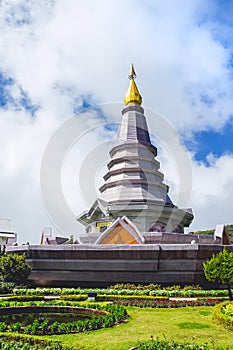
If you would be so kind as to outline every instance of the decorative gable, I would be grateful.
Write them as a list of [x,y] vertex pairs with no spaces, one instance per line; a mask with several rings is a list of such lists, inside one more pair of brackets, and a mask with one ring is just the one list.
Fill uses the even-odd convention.
[[135,225],[125,216],[121,217],[123,218],[118,218],[110,227],[106,229],[96,242],[96,244],[142,244],[144,243],[144,239]]

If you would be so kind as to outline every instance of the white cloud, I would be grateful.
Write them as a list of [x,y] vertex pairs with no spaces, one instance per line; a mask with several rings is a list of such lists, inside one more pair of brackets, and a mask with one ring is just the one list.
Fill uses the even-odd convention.
[[[213,37],[213,30],[222,29],[222,24],[208,18],[208,23],[203,20],[212,2],[192,1],[149,1],[143,2],[127,0],[115,2],[105,1],[52,1],[47,0],[31,1],[16,0],[11,2],[1,1],[0,71],[14,79],[15,83],[9,87],[9,92],[15,99],[20,100],[20,87],[25,91],[32,104],[39,107],[33,120],[29,112],[12,108],[0,111],[0,129],[4,131],[0,141],[1,194],[5,199],[0,205],[0,216],[12,217],[16,228],[25,241],[38,236],[43,226],[50,224],[43,211],[39,189],[39,175],[41,159],[48,140],[56,129],[73,111],[75,100],[88,95],[97,103],[103,103],[122,100],[128,84],[126,77],[130,62],[134,61],[138,75],[138,84],[145,105],[162,113],[185,135],[191,135],[193,131],[211,128],[219,130],[232,112],[232,94],[233,86],[228,64],[231,52]],[[228,160],[231,165],[231,156],[223,156],[208,168],[193,162],[194,195],[192,201],[197,221],[200,225],[213,225],[217,219],[229,222],[232,214],[227,203],[229,199],[226,189],[232,182],[231,174],[226,169]],[[110,120],[120,121],[120,111],[111,115]],[[216,216],[211,215],[216,204]],[[226,208],[220,216],[220,206]]]
[[232,203],[233,193],[233,178],[232,174],[233,164],[233,155],[227,154],[215,159],[211,155],[212,162],[210,166],[208,167],[200,163],[193,162],[193,191],[191,200],[191,204],[194,209],[195,217],[196,218],[191,228],[193,230],[213,228],[220,223],[231,224],[233,219]]

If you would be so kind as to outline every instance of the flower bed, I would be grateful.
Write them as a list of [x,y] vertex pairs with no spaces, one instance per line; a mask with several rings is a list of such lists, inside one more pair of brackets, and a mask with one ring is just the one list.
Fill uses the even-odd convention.
[[[42,335],[47,334],[62,334],[82,332],[95,329],[111,327],[127,319],[127,313],[124,307],[117,305],[108,305],[102,306],[95,304],[93,309],[93,305],[86,305],[86,307],[78,307],[76,302],[74,306],[70,302],[68,306],[65,302],[59,301],[56,306],[45,305],[45,303],[40,306],[26,305],[21,307],[21,303],[14,302],[14,306],[9,302],[2,303],[4,307],[0,308],[0,312],[3,314],[35,313],[39,312],[41,314],[32,323],[25,326],[22,326],[20,322],[18,322],[7,324],[7,322],[0,322],[0,332],[17,332],[21,333]],[[67,309],[71,313],[75,314],[76,312],[80,312],[88,317],[84,319],[71,322],[56,322],[50,323],[46,317],[41,317],[44,313],[46,314],[54,312],[58,313],[67,312]],[[46,304],[56,303],[56,300]],[[4,304],[8,303],[8,305],[4,305]]]
[[221,302],[221,301],[215,299],[211,299],[189,300],[162,300],[164,299],[151,300],[137,299],[139,300],[132,299],[122,300],[116,299],[114,302],[115,305],[127,306],[131,306],[143,308],[174,308],[192,306],[213,306]]

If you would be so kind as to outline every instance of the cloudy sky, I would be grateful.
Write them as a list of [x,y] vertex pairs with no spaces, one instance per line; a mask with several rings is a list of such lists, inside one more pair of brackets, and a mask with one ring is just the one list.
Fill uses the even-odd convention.
[[[159,151],[158,159],[165,174],[165,180],[170,186],[171,197],[175,200],[179,191],[179,171],[174,160],[175,155],[166,150],[166,141],[161,142],[153,116],[156,112],[173,127],[186,147],[192,170],[190,201],[187,205],[193,208],[195,219],[189,231],[212,228],[219,223],[233,223],[233,73],[233,4],[231,0],[165,0],[161,1],[113,0],[86,1],[76,0],[2,0],[0,4],[0,167],[0,218],[11,218],[13,229],[18,232],[20,242],[38,243],[44,226],[51,227],[57,235],[59,228],[59,210],[64,213],[67,206],[74,217],[87,208],[98,194],[98,188],[108,157],[107,151],[116,135],[117,124],[120,120],[123,96],[128,86],[127,76],[130,63],[134,63],[138,77],[137,84],[143,97],[143,105],[154,112],[147,118],[149,126]],[[51,142],[58,134],[60,129],[66,152],[59,171],[61,185],[66,205],[56,201],[56,186],[47,188],[49,195],[54,194],[54,206],[61,207],[55,214],[51,212],[49,200],[43,197],[41,186],[41,165],[47,151],[54,146]],[[76,235],[84,229],[76,222],[77,228],[59,234]],[[74,113],[78,127],[76,137],[71,123]],[[53,159],[47,157],[45,164],[49,170],[53,168]],[[66,125],[71,134],[67,137]]]

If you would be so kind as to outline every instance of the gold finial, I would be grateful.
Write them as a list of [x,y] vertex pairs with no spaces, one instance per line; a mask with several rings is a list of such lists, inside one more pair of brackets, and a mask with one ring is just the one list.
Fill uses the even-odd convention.
[[130,80],[135,79],[137,76],[135,72],[135,70],[133,64],[131,64],[131,67],[128,77]]
[[130,79],[130,83],[127,91],[125,95],[124,100],[125,105],[132,104],[137,104],[141,105],[142,101],[142,98],[136,85],[135,81],[136,75],[133,64],[131,64],[131,68],[128,77]]

